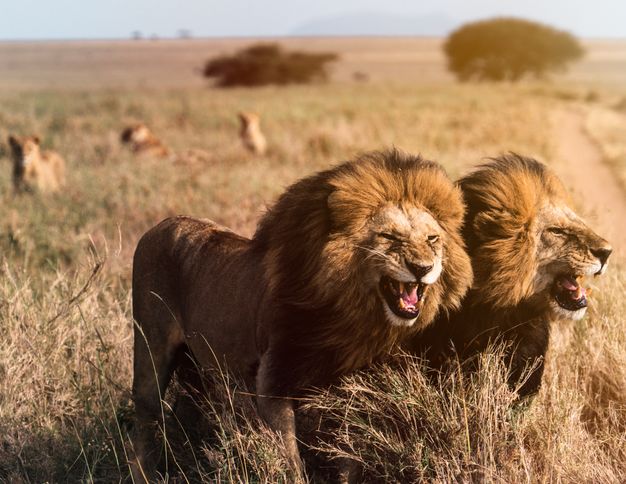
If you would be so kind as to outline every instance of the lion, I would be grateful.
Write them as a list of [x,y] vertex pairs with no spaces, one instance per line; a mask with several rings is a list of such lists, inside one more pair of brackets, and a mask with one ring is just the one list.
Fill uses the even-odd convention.
[[36,136],[18,137],[10,135],[8,139],[13,159],[13,185],[16,192],[24,190],[31,191],[35,189],[45,193],[51,193],[56,192],[65,185],[65,161],[59,154],[53,151],[42,151],[40,147],[40,138]]
[[190,359],[201,368],[226,368],[256,393],[259,414],[271,428],[283,436],[291,468],[297,472],[301,465],[296,441],[293,399],[314,386],[329,384],[342,375],[367,366],[428,326],[435,316],[456,309],[472,280],[471,265],[459,233],[464,212],[461,194],[438,164],[395,151],[369,154],[306,178],[290,186],[261,220],[252,239],[244,238],[213,222],[186,217],[168,218],[147,232],[138,242],[133,263],[133,308],[135,327],[133,396],[136,412],[133,471],[138,480],[152,475],[162,444],[156,429],[161,413],[160,403],[174,371]]
[[572,208],[567,192],[558,177],[543,164],[533,159],[515,154],[510,154],[494,159],[458,181],[467,205],[463,234],[472,263],[475,279],[459,310],[444,315],[420,336],[418,348],[424,351],[433,366],[440,367],[454,352],[464,360],[469,360],[494,342],[505,343],[510,385],[522,398],[534,394],[540,389],[551,326],[556,320],[577,320],[583,317],[587,309],[589,292],[584,285],[584,277],[601,275],[605,272],[612,249],[608,242],[591,230]]
[[261,155],[265,154],[267,146],[266,138],[261,131],[260,126],[260,117],[257,113],[245,112],[240,112],[239,117],[241,126],[240,129],[240,137],[243,143],[244,147],[254,154]]
[[123,129],[120,139],[123,144],[129,145],[133,153],[158,158],[164,158],[170,155],[170,150],[158,139],[144,123],[138,123]]

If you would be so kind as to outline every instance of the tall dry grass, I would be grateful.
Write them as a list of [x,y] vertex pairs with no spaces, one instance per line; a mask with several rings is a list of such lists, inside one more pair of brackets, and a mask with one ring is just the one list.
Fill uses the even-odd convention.
[[[373,84],[227,90],[119,91],[0,93],[0,140],[10,133],[40,133],[44,145],[60,151],[69,162],[68,188],[57,196],[12,196],[9,161],[1,159],[0,184],[0,480],[29,482],[118,481],[128,476],[127,457],[133,412],[130,400],[132,329],[129,287],[131,255],[139,235],[165,216],[181,213],[211,218],[249,236],[265,207],[293,180],[364,151],[392,145],[441,161],[454,178],[483,157],[513,150],[550,160],[551,143],[547,112],[551,102],[521,86],[413,86]],[[615,266],[602,286],[596,307],[583,322],[555,331],[543,390],[527,408],[515,407],[493,355],[485,356],[485,370],[469,383],[456,374],[446,375],[434,386],[423,377],[418,362],[410,360],[400,372],[387,366],[349,378],[335,394],[322,394],[315,405],[327,408],[335,423],[351,430],[334,440],[317,441],[315,433],[306,440],[311,447],[323,447],[332,454],[348,453],[363,461],[368,476],[385,480],[424,479],[431,480],[624,481],[626,402],[623,277]],[[170,474],[182,480],[278,482],[288,480],[279,440],[261,427],[249,397],[218,381],[211,400],[204,399],[199,436],[186,434],[168,409],[166,429],[172,452],[167,462]],[[124,123],[142,119],[179,155],[191,147],[207,153],[202,159],[136,160],[118,144],[118,135]],[[236,113],[241,110],[259,111],[270,146],[267,156],[253,158],[239,145]],[[325,459],[308,450],[310,478],[323,479]]]
[[428,376],[419,359],[404,355],[393,363],[380,366],[376,371],[363,372],[345,379],[341,386],[326,392],[309,405],[331,419],[333,432],[324,431],[324,425],[315,445],[334,456],[352,459],[362,465],[366,482],[457,482],[623,482],[626,477],[626,341],[623,330],[624,303],[615,298],[626,282],[622,276],[614,276],[602,286],[603,295],[589,317],[573,325],[554,328],[543,387],[537,397],[520,403],[507,384],[507,370],[501,362],[502,348],[495,347],[481,356],[476,374],[467,375],[454,368],[443,374]]

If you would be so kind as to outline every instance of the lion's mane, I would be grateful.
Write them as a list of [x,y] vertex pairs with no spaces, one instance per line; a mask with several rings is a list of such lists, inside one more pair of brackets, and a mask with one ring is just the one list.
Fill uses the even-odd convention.
[[[309,353],[312,361],[320,362],[304,373],[312,376],[319,372],[331,376],[367,364],[405,337],[429,324],[438,313],[445,313],[457,308],[471,281],[471,269],[460,235],[464,209],[459,190],[451,184],[445,172],[435,163],[394,150],[389,152],[364,155],[356,161],[344,164],[298,182],[288,189],[261,221],[252,242],[263,258],[267,276],[273,295],[287,313],[273,329],[273,337],[283,339],[285,348],[299,357],[289,357],[295,373],[298,361],[308,361],[303,355]],[[380,206],[388,202],[413,204],[430,212],[445,231],[444,264],[442,275],[429,291],[418,325],[409,329],[393,327],[387,323],[380,307],[376,308],[376,299],[360,290],[360,263],[368,255],[353,244],[352,235],[355,239]]]

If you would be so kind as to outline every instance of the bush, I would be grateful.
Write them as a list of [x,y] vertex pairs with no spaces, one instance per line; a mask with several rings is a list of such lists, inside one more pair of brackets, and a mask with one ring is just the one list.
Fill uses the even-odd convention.
[[450,35],[445,44],[444,49],[448,59],[448,67],[461,81],[472,80],[517,81],[526,76],[542,77],[549,72],[564,69],[568,63],[581,58],[584,52],[577,39],[567,32],[556,30],[548,26],[525,20],[512,18],[498,18],[471,23],[461,27]]
[[204,70],[204,76],[210,78],[217,78],[217,86],[260,86],[274,84],[280,85],[291,84],[300,84],[327,79],[326,67],[328,63],[337,60],[337,55],[333,53],[308,53],[297,51],[284,51],[278,44],[257,44],[239,51],[232,56],[220,56],[208,61]]

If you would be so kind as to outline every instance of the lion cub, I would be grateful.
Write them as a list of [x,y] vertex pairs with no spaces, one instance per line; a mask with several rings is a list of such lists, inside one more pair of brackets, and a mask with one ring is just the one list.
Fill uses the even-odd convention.
[[8,139],[12,154],[13,162],[13,184],[16,191],[37,189],[43,192],[57,192],[65,183],[65,162],[60,155],[52,151],[40,151],[40,140],[38,136],[18,137],[10,135]]
[[144,123],[138,123],[123,129],[121,136],[121,143],[129,145],[133,153],[140,155],[144,155],[161,158],[165,157],[169,155],[169,150],[150,130]]
[[260,129],[260,117],[258,114],[249,112],[241,112],[239,115],[241,125],[240,130],[240,137],[246,149],[255,154],[261,155],[265,154],[267,147],[267,141]]

